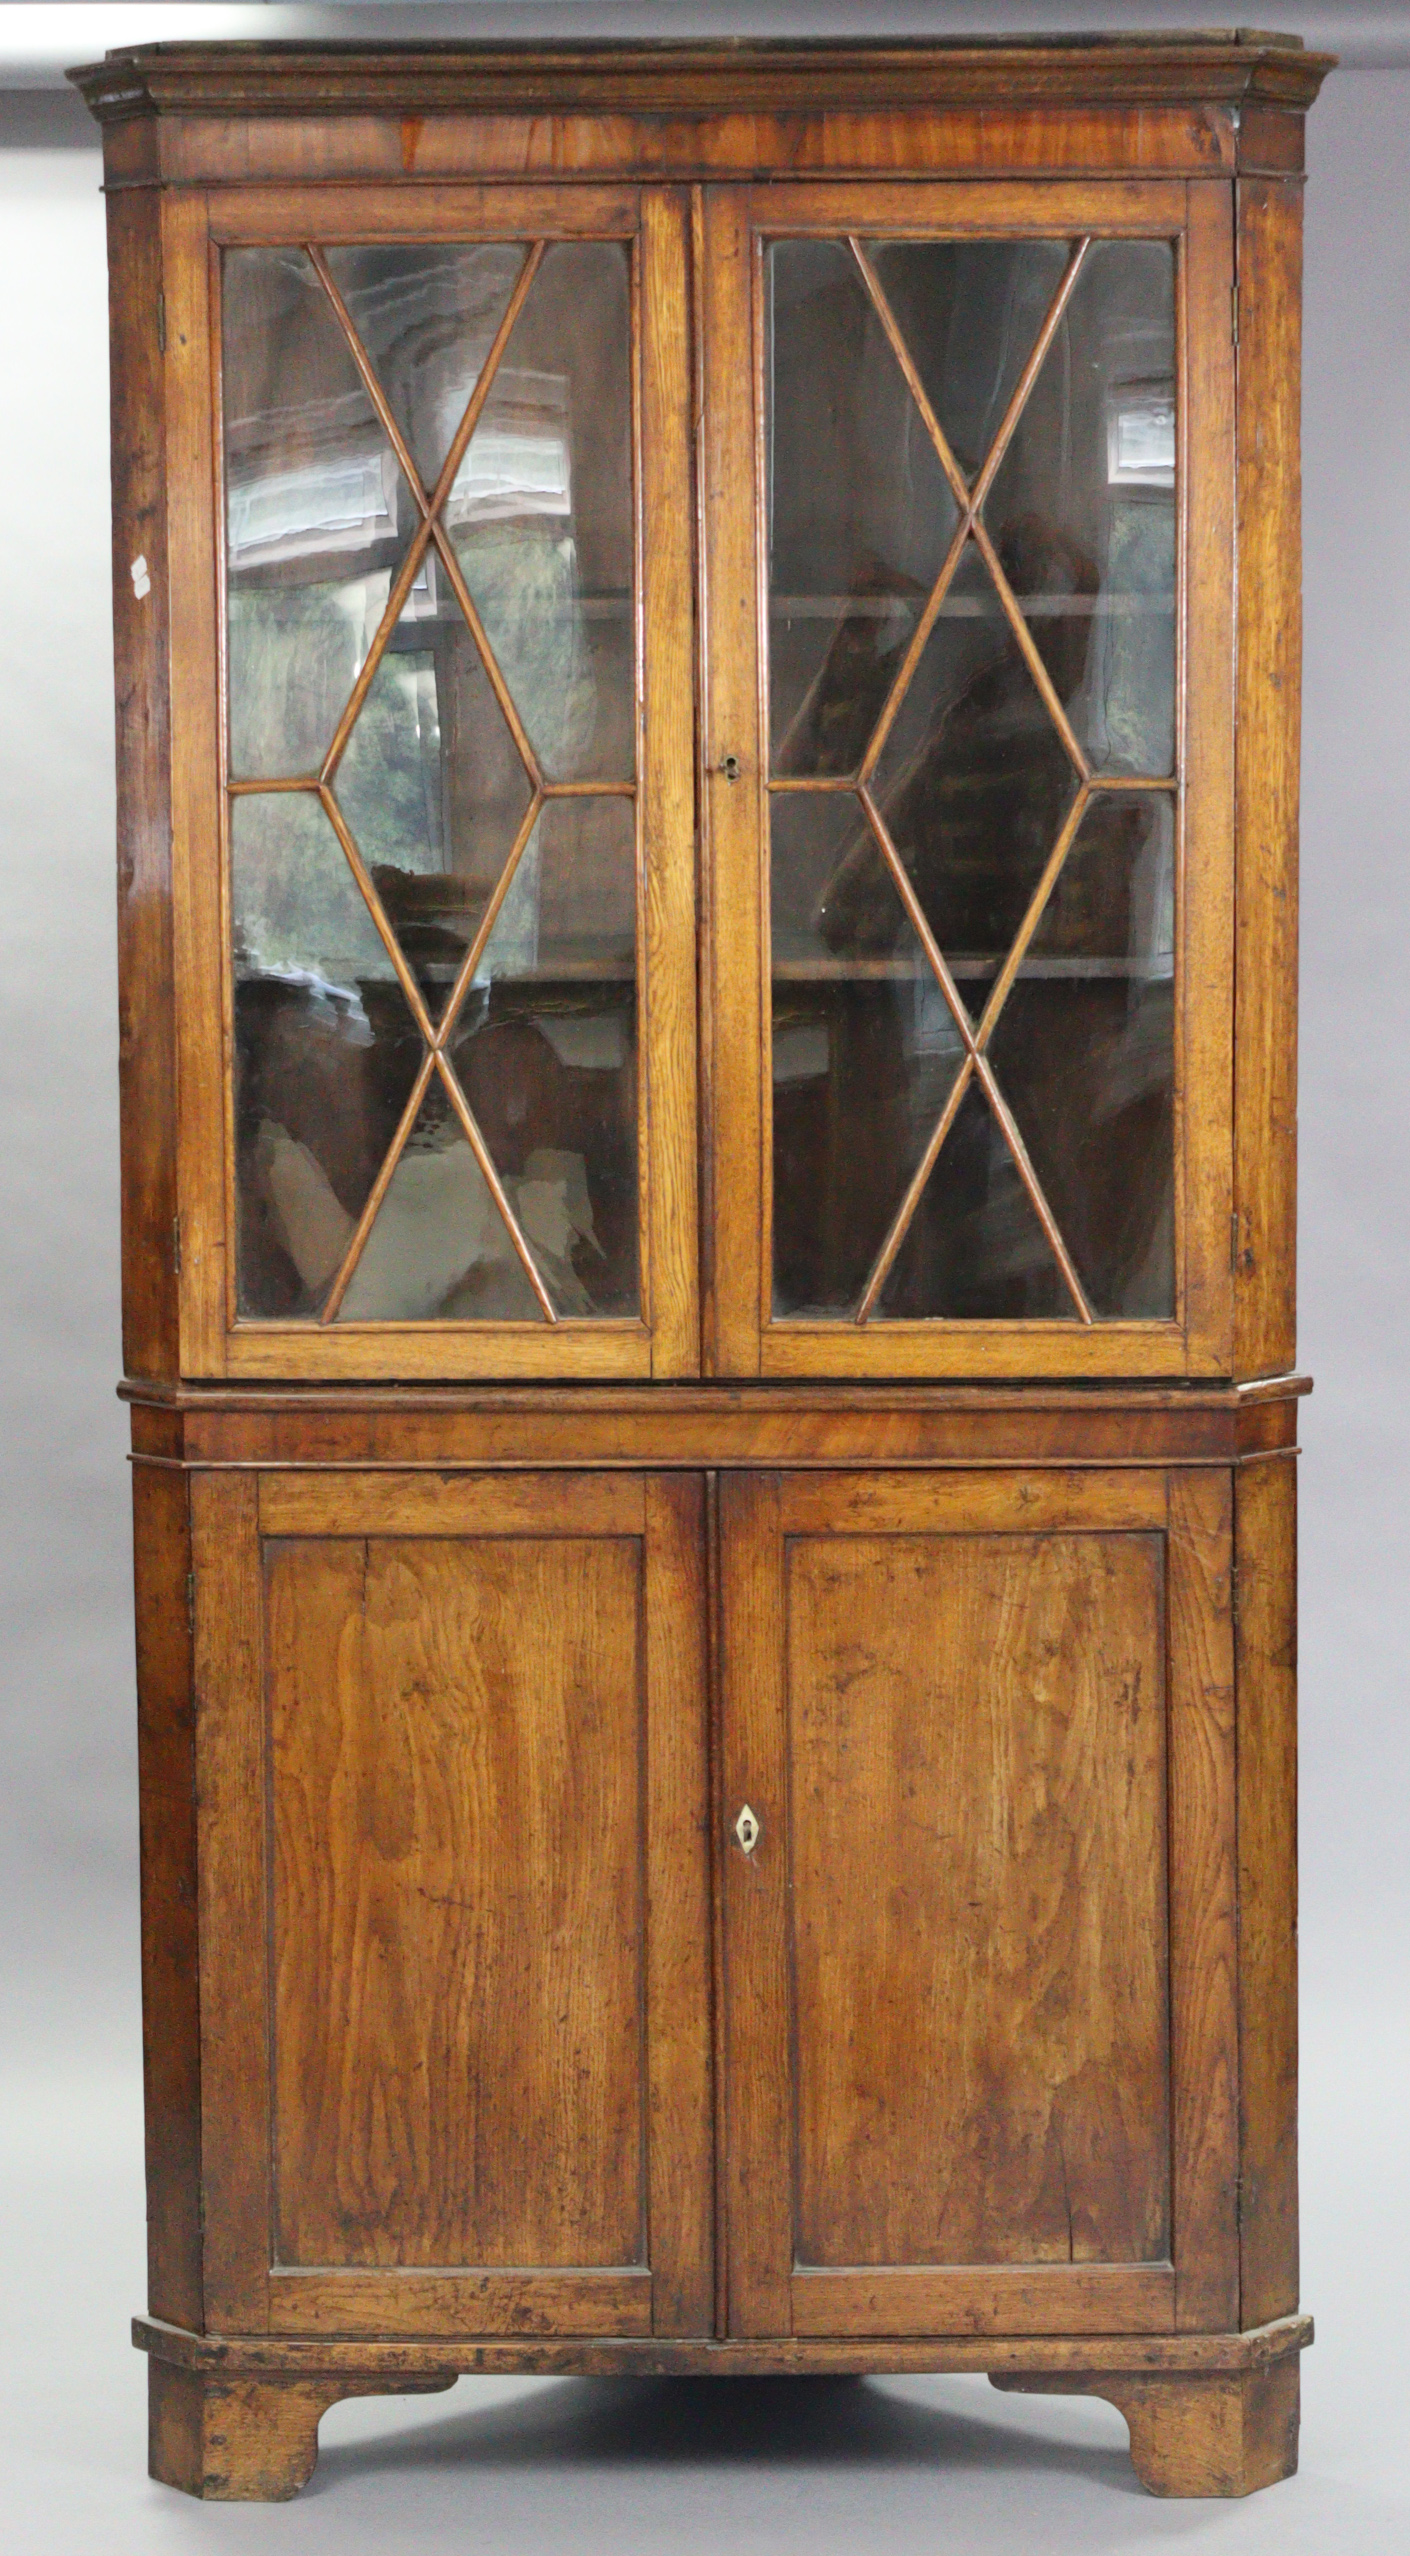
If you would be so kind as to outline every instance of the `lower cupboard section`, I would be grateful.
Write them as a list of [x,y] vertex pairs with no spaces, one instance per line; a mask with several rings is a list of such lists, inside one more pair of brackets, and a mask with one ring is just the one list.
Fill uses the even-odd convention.
[[1169,2337],[1238,2327],[1234,1685],[1230,1600],[1232,1477],[1228,1468],[764,1473],[207,1471],[191,1477],[204,2325],[210,2335],[287,2337],[289,2350],[400,2336],[588,2349],[677,2339],[902,2345],[907,2337]]

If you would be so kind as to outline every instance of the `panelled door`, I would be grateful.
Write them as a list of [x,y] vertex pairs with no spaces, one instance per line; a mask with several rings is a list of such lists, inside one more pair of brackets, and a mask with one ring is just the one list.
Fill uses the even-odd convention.
[[183,1372],[274,1376],[655,1376],[697,1372],[694,751],[686,209],[679,190],[377,187],[255,189],[173,203],[166,220],[168,383],[182,503],[171,515],[175,913],[181,1017]]
[[722,1485],[723,1879],[726,1999],[723,2191],[728,2329],[735,2334],[1106,2333],[1237,2324],[1234,1740],[1228,1473],[1223,1471],[1013,1472],[736,1475]]
[[706,549],[705,825],[712,905],[713,1359],[719,1372],[770,1376],[1156,1374],[1227,1371],[1230,1347],[1232,836],[1232,192],[1226,182],[786,184],[709,191],[704,230],[702,475]]
[[702,1481],[694,1476],[336,1473],[205,1473],[193,1481],[206,2314],[213,2331],[287,2334],[701,2334],[714,2311]]

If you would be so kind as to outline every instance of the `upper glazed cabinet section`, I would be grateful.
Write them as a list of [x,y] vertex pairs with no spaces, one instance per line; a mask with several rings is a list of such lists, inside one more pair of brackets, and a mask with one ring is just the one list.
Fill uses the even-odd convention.
[[1192,561],[1227,556],[1233,401],[1228,220],[1191,224],[1187,189],[1092,190],[1059,229],[1046,190],[777,190],[713,203],[718,352],[742,384],[730,430],[756,458],[753,524],[718,504],[710,592],[716,624],[747,583],[755,665],[719,668],[712,733],[718,911],[750,910],[759,981],[747,983],[738,946],[716,950],[720,1011],[759,1003],[757,1048],[725,1034],[722,1143],[761,1165],[754,1265],[731,1240],[720,1255],[723,1315],[736,1359],[765,1372],[1179,1372],[1225,1358],[1230,1309],[1231,716],[1228,579],[1193,589]]
[[1291,171],[1317,67],[1283,48],[1194,45],[965,52],[426,57],[162,48],[94,75],[125,267],[158,309],[160,405],[140,399],[144,311],[129,310],[118,436],[149,436],[165,535],[133,656],[169,686],[170,764],[139,785],[170,794],[170,996],[175,1056],[138,1038],[145,905],[129,900],[129,1252],[164,1236],[159,1114],[169,1112],[179,1372],[260,1377],[1173,1376],[1235,1369],[1240,1149],[1236,1088],[1236,239],[1243,158]]

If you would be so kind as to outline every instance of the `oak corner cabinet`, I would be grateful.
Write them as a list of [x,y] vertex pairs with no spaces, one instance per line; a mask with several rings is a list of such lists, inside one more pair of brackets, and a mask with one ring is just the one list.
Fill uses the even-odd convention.
[[458,2372],[988,2372],[999,2387],[1108,2396],[1156,2493],[1241,2494],[1295,2466],[1300,2348],[1296,2237],[1294,1231],[1302,120],[1329,62],[1263,36],[1021,45],[435,48],[155,45],[75,75],[102,121],[112,262],[125,1328],[136,1519],[148,2141],[152,2473],[197,2495],[282,2497],[311,2472],[320,2413],[340,2395],[449,2387]]

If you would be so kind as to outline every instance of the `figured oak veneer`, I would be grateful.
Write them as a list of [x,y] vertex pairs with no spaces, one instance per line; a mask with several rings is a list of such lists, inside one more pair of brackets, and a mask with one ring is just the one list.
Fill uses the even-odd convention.
[[[446,2389],[459,2373],[988,2372],[1000,2388],[1107,2396],[1153,2493],[1240,2495],[1293,2472],[1305,2317],[1297,2310],[1295,1233],[1299,290],[1304,117],[1330,64],[1287,39],[1244,35],[978,45],[138,46],[75,76],[103,124],[111,271],[125,1355],[134,1465],[142,1858],[152,2474],[209,2499],[280,2499],[311,2474],[321,2413],[342,2395]],[[582,660],[544,654],[564,699],[600,647],[624,745],[560,767],[530,696],[559,595]],[[541,901],[539,821],[611,796],[622,910],[596,943],[600,845]],[[577,367],[564,260],[613,264],[622,353],[609,432],[601,366]],[[283,386],[228,358],[244,276],[294,318]],[[497,1237],[427,1235],[457,1145]],[[359,1314],[358,1271],[380,1252],[415,1315]],[[259,645],[260,752],[242,761],[240,666]],[[611,463],[621,523],[596,552],[586,497]],[[475,797],[479,747],[519,777]],[[1074,501],[1050,466],[1073,416]]]

